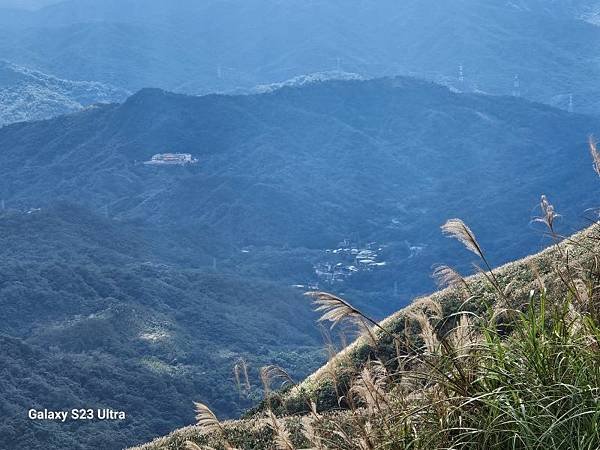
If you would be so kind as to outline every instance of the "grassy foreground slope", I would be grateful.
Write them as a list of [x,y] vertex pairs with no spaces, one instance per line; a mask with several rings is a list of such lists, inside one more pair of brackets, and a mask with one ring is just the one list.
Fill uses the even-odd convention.
[[[218,423],[202,405],[198,408],[199,426],[186,427],[135,450],[216,448],[277,449],[315,448],[319,449],[490,448],[598,448],[600,441],[598,391],[600,387],[600,336],[598,295],[600,226],[596,224],[535,255],[465,279],[446,266],[437,272],[449,286],[392,315],[336,356],[303,382],[269,398],[245,420]],[[368,322],[363,316],[347,309],[333,297],[322,294],[321,305],[328,304],[330,317],[341,321]],[[485,267],[485,255],[471,231],[457,220],[445,230],[480,256]],[[543,201],[541,219],[557,242],[561,238],[554,231],[555,212],[550,204]]]

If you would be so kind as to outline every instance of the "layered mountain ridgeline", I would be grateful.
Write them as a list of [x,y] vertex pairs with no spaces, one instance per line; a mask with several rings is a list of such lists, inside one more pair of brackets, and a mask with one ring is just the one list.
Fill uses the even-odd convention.
[[[182,268],[188,254],[195,253],[194,261],[210,260],[219,249],[206,236],[189,237],[175,230],[171,233],[100,217],[82,208],[63,204],[47,210],[6,211],[0,215],[0,305],[3,320],[0,328],[2,379],[0,383],[0,448],[21,448],[118,449],[150,438],[193,421],[192,398],[210,398],[219,413],[232,417],[254,403],[255,391],[239,396],[232,367],[244,357],[251,379],[257,378],[257,368],[274,360],[297,368],[296,376],[303,376],[323,359],[319,332],[310,325],[314,317],[307,302],[290,288],[213,269]],[[27,419],[28,409],[110,408],[127,412],[125,421],[103,421],[33,422]]]
[[[527,227],[541,193],[546,193],[570,218],[565,233],[586,222],[579,214],[592,204],[595,188],[585,148],[587,136],[596,129],[596,120],[514,98],[456,94],[441,86],[404,78],[363,81],[331,81],[298,88],[286,88],[265,95],[191,97],[144,89],[121,105],[109,105],[44,122],[12,125],[0,130],[0,193],[7,207],[22,209],[44,206],[60,199],[82,204],[112,218],[141,221],[165,231],[205,236],[223,249],[215,255],[219,267],[287,284],[319,284],[346,295],[380,317],[399,308],[410,298],[433,288],[428,274],[432,265],[448,258],[437,229],[447,216],[461,216],[490,236],[505,236],[491,240],[490,259],[498,264],[540,249],[539,233]],[[155,154],[168,151],[191,153],[199,163],[183,166],[149,166],[141,163]],[[467,257],[458,266],[470,271]]]
[[[315,448],[348,450],[363,449],[503,448],[506,442],[518,442],[519,448],[543,447],[577,449],[597,448],[600,443],[597,420],[600,410],[597,399],[600,376],[598,372],[599,318],[597,278],[600,227],[596,224],[540,253],[469,278],[445,277],[450,287],[418,300],[379,323],[303,382],[271,395],[261,408],[251,412],[242,420],[218,423],[204,404],[198,406],[199,425],[186,427],[134,450],[184,450],[200,448],[285,449]],[[327,311],[338,311],[333,317],[343,322],[362,321],[361,317],[349,312],[333,297],[323,294],[322,299],[334,300]],[[472,232],[455,231],[455,237],[469,245],[477,241]],[[544,219],[552,232],[555,213],[548,208]]]
[[[70,0],[34,12],[6,11],[0,17],[0,55],[11,61],[68,79],[95,80],[134,91],[146,87],[158,87],[185,93],[203,93],[251,88],[256,85],[277,82],[315,72],[341,70],[371,77],[406,74],[450,84],[461,90],[509,94],[514,90],[515,75],[520,79],[520,95],[568,109],[572,93],[575,111],[598,111],[599,92],[595,81],[598,76],[598,0],[553,1],[521,0],[508,2],[469,0],[440,3],[434,0],[393,1],[331,0],[327,2],[240,0],[185,1],[147,0]],[[459,68],[462,64],[464,80],[459,80]]]
[[38,120],[45,119],[68,113],[79,111],[88,106],[98,103],[112,103],[124,101],[129,93],[122,89],[115,88],[99,82],[73,81],[60,79],[37,71],[33,71],[4,61],[0,61],[0,127],[6,124],[23,121]]

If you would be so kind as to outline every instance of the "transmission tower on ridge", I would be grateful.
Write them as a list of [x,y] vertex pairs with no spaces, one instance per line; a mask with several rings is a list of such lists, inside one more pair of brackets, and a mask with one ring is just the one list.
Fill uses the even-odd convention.
[[569,94],[568,112],[571,113],[575,112],[574,111],[573,98],[573,94]]
[[520,97],[521,94],[520,89],[520,81],[518,73],[517,75],[515,75],[513,83],[513,90],[512,95],[515,97]]

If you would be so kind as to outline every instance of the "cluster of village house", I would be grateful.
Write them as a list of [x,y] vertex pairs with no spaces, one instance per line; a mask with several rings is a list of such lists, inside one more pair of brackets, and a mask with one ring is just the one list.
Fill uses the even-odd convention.
[[330,283],[342,282],[356,273],[363,271],[371,271],[386,266],[386,262],[381,260],[380,254],[385,248],[374,241],[363,246],[353,243],[347,239],[339,243],[338,248],[325,250],[325,257],[323,261],[319,262],[314,265],[315,274],[320,282]]

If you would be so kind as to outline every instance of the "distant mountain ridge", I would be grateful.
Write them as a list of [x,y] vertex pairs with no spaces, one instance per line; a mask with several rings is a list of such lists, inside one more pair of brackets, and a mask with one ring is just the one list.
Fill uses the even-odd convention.
[[62,79],[10,63],[6,61],[0,61],[0,126],[15,122],[47,119],[59,115],[79,111],[93,104],[121,102],[129,95],[128,91],[98,82],[72,81]]
[[317,72],[310,74],[298,76],[284,82],[259,85],[251,89],[249,93],[260,94],[268,93],[270,92],[287,87],[300,87],[321,82],[335,80],[365,80],[362,76],[358,74],[341,71],[334,71]]
[[[78,80],[95,80],[132,91],[147,87],[155,87],[188,94],[201,94],[251,89],[255,86],[282,82],[306,74],[338,70],[359,74],[365,78],[406,75],[442,82],[462,90],[509,94],[513,93],[515,76],[519,77],[519,95],[565,109],[569,109],[572,94],[574,111],[600,113],[600,92],[597,87],[599,42],[597,35],[598,0],[560,1],[520,0],[501,2],[494,0],[460,0],[441,4],[435,0],[379,1],[375,3],[362,0],[317,2],[262,0],[213,0],[204,2],[155,0],[107,0],[103,1],[75,0],[53,5],[33,13],[21,12],[0,17],[0,57],[67,79]],[[463,82],[458,72],[461,65],[463,69]]]

